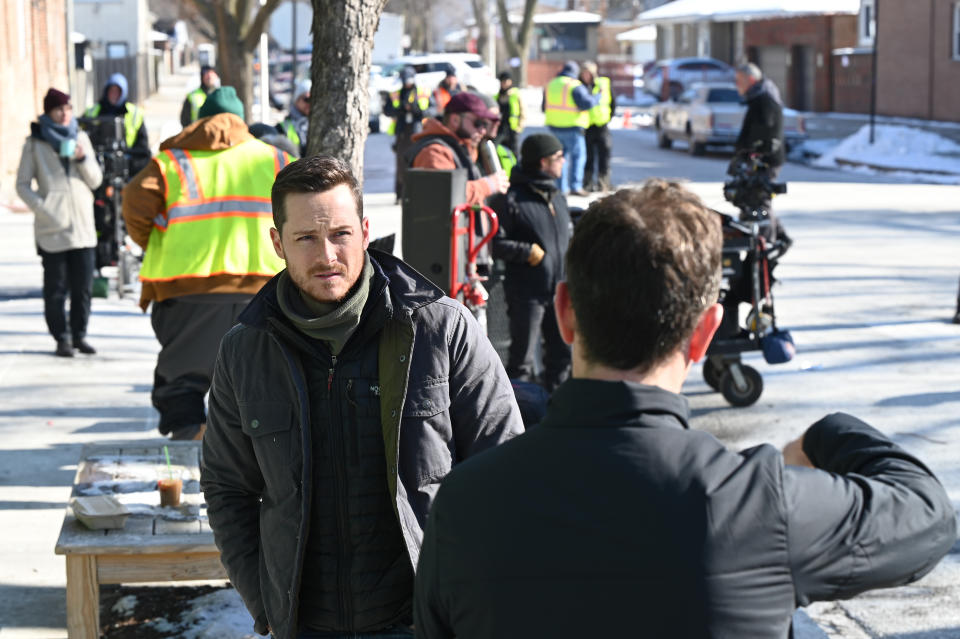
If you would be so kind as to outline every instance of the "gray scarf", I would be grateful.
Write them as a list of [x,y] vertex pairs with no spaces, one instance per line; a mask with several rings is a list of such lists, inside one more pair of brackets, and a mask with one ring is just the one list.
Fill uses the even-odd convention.
[[280,309],[296,328],[309,337],[326,342],[333,355],[338,355],[359,324],[362,312],[367,300],[374,271],[369,255],[365,253],[364,266],[359,278],[353,289],[341,303],[323,303],[309,297],[294,284],[287,271],[283,271],[278,280],[277,296]]
[[58,154],[60,153],[62,142],[69,139],[76,140],[78,135],[78,123],[76,119],[71,119],[70,123],[66,126],[60,125],[53,121],[47,114],[43,114],[38,119],[41,135],[54,149]]

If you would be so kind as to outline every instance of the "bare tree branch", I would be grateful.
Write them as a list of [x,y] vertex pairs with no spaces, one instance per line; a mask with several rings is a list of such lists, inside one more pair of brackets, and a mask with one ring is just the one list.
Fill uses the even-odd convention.
[[260,36],[264,31],[266,23],[270,16],[280,4],[281,0],[267,0],[265,4],[261,6],[246,32],[241,38],[244,47],[248,50],[252,50],[259,44]]

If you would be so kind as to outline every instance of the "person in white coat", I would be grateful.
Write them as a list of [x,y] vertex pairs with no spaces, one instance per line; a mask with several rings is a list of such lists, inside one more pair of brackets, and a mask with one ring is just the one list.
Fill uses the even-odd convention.
[[[86,354],[95,354],[95,349],[85,340],[91,305],[95,247],[97,243],[93,209],[94,202],[93,191],[102,182],[102,172],[87,134],[79,128],[73,116],[69,95],[51,88],[43,99],[44,113],[31,126],[31,133],[24,145],[17,174],[16,187],[18,195],[33,212],[35,239],[43,267],[44,316],[49,330],[57,343],[55,355],[72,358],[75,349]],[[69,325],[67,321],[66,303],[68,292],[70,299]]]

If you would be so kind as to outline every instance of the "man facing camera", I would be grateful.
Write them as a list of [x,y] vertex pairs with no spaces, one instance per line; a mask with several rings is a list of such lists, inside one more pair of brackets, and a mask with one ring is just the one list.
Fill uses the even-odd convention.
[[929,572],[956,541],[956,521],[949,497],[925,465],[859,419],[837,412],[818,421],[782,453],[768,445],[733,453],[710,434],[689,430],[689,405],[679,391],[693,364],[704,356],[723,313],[716,301],[722,269],[720,219],[680,185],[652,180],[641,190],[623,190],[592,205],[576,227],[566,258],[566,281],[558,285],[555,302],[561,335],[572,345],[573,378],[555,390],[543,422],[523,435],[459,467],[446,478],[431,511],[417,574],[414,616],[418,638],[554,637],[788,637],[794,608],[819,600],[848,598],[868,589],[906,584]]
[[397,258],[368,249],[369,228],[358,183],[345,162],[326,156],[314,156],[293,162],[278,174],[272,190],[274,221],[273,246],[287,267],[261,289],[222,341],[211,388],[208,429],[204,437],[201,484],[208,506],[209,519],[226,571],[262,633],[269,630],[276,639],[371,636],[386,639],[411,635],[413,580],[427,514],[441,480],[454,465],[523,431],[522,423],[509,381],[494,349],[468,310]]

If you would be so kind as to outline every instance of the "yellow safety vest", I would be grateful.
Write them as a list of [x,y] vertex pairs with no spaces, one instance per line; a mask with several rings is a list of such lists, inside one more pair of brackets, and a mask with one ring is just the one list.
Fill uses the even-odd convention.
[[191,107],[191,122],[196,121],[199,117],[199,111],[206,99],[207,95],[202,86],[201,86],[187,94],[187,99],[189,100]]
[[598,104],[589,111],[591,126],[602,126],[607,124],[611,120],[612,114],[611,108],[612,100],[611,86],[610,79],[606,77],[598,77],[594,79],[593,95],[601,94]]
[[547,86],[545,112],[545,121],[547,126],[562,128],[570,128],[574,127],[587,128],[590,124],[590,116],[589,111],[581,111],[575,102],[573,96],[574,89],[583,84],[579,80],[565,76],[556,76]]
[[[419,107],[424,112],[428,110],[430,106],[430,94],[418,87],[416,97]],[[390,93],[393,107],[396,109],[400,109],[400,91]],[[396,118],[393,118],[388,126],[387,133],[394,136],[396,129]],[[407,99],[412,102],[413,93],[410,92]]]
[[[138,131],[143,124],[144,115],[142,110],[130,102],[126,102],[126,112],[124,116],[124,128],[125,142],[128,148],[132,148],[136,141]],[[98,117],[101,111],[101,105],[99,102],[86,110],[84,114],[87,117],[94,118]]]
[[275,253],[268,233],[273,224],[270,193],[276,174],[292,160],[289,154],[257,140],[251,140],[220,151],[168,149],[156,156],[166,184],[166,210],[155,218],[140,273],[140,281],[167,281],[186,278],[210,277],[223,274],[272,276],[285,267],[283,262]]
[[[521,98],[519,88],[512,87],[507,90],[509,109],[508,125],[511,130],[518,133],[522,131],[521,112]],[[498,93],[496,98],[498,102],[501,94]]]
[[496,149],[499,159],[501,167],[509,178],[514,167],[517,163],[516,157],[510,149],[501,144],[497,144]]
[[301,148],[301,141],[295,125],[292,119],[288,117],[281,124],[284,130],[286,136],[298,150]]

